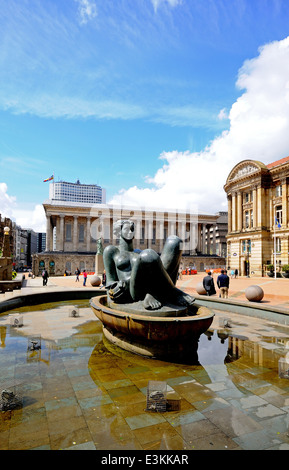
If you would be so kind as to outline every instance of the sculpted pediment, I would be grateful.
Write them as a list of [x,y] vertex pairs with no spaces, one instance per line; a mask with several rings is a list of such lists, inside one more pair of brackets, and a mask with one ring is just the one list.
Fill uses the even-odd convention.
[[265,165],[263,163],[251,160],[245,160],[236,165],[231,171],[227,179],[227,183],[249,176],[260,173],[263,168],[267,169]]

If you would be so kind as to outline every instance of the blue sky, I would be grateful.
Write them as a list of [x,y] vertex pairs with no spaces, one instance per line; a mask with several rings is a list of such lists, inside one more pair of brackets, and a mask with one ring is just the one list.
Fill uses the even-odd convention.
[[288,127],[289,115],[289,43],[289,0],[8,0],[0,0],[0,214],[10,216],[23,226],[44,230],[42,203],[48,196],[48,185],[42,181],[54,173],[56,179],[98,184],[107,189],[107,201],[139,205],[156,203],[161,206],[195,204],[200,212],[214,212],[226,209],[226,198],[222,188],[232,165],[246,158],[257,159],[267,163],[289,155]]

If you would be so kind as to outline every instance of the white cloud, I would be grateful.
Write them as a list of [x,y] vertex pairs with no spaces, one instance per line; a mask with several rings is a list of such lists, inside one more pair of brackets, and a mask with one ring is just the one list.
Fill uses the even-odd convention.
[[[144,188],[132,187],[114,196],[110,202],[116,204],[131,204],[143,206],[174,208],[186,207],[193,204],[197,206],[199,212],[213,213],[227,208],[226,196],[223,187],[229,172],[236,163],[245,159],[259,160],[266,164],[289,155],[289,37],[281,41],[275,41],[260,48],[258,56],[245,62],[239,72],[237,85],[243,93],[232,106],[228,116],[230,125],[229,130],[224,131],[209,144],[203,151],[196,153],[172,151],[163,153],[159,158],[165,162],[155,175],[146,181],[152,186]],[[219,117],[225,117],[225,109],[220,112]]]
[[176,6],[181,4],[182,2],[182,0],[151,0],[151,1],[153,5],[155,13],[161,5],[166,4],[167,4],[171,7],[176,7]]
[[80,21],[81,24],[85,24],[97,16],[97,9],[94,1],[90,0],[74,0],[78,3],[79,7],[79,11]]
[[12,216],[13,208],[15,205],[16,198],[12,196],[9,196],[7,192],[8,187],[7,187],[6,183],[2,182],[4,183],[0,183],[0,213],[2,218],[7,217],[11,218],[10,217]]
[[44,209],[41,204],[36,204],[31,210],[27,209],[23,209],[18,207],[13,210],[13,217],[16,221],[17,224],[26,229],[30,228],[37,232],[46,232],[46,219]]
[[41,204],[35,205],[31,209],[27,207],[23,208],[17,201],[16,197],[8,195],[8,188],[6,183],[0,183],[0,212],[2,220],[6,217],[10,218],[12,220],[22,227],[27,229],[30,228],[37,232],[46,232],[46,219],[43,207]]
[[222,120],[227,119],[228,119],[228,116],[226,108],[222,108],[224,109],[221,109],[218,115],[218,119],[222,121]]

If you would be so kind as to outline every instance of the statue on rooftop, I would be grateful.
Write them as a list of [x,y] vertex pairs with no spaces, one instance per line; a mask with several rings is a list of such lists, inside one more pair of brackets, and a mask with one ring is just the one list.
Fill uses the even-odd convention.
[[182,252],[180,246],[182,241],[177,235],[169,236],[160,257],[153,249],[146,249],[138,253],[133,250],[133,241],[135,234],[135,226],[133,221],[129,220],[118,220],[114,225],[114,232],[119,238],[119,246],[110,245],[105,248],[103,254],[103,259],[107,277],[106,288],[108,292],[108,296],[114,303],[129,303],[143,301],[144,308],[148,310],[157,310],[167,303],[178,306],[185,307],[192,305],[195,299],[182,291],[175,286]]

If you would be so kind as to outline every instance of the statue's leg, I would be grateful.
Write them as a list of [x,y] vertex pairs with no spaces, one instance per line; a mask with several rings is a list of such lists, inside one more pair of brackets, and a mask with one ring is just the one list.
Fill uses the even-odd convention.
[[106,272],[106,286],[109,286],[112,282],[116,282],[118,279],[114,260],[114,256],[119,253],[119,249],[115,246],[109,245],[104,249],[103,256],[104,267]]
[[164,297],[165,293],[174,288],[174,285],[170,277],[166,271],[158,254],[153,249],[147,249],[141,252],[132,269],[130,281],[130,292],[132,297],[135,301],[144,299],[147,294],[150,294],[157,299],[160,299]]
[[194,299],[175,287],[174,283],[165,268],[159,255],[153,250],[147,249],[140,254],[132,269],[130,283],[130,293],[134,301],[143,300],[146,308],[154,309],[159,308],[163,303],[168,302],[174,303],[177,305],[190,305],[194,300]]
[[166,270],[172,280],[174,284],[176,284],[178,273],[180,261],[181,259],[182,251],[180,247],[182,240],[178,236],[172,235],[167,238],[167,239],[162,252],[161,256],[161,260],[165,270]]

